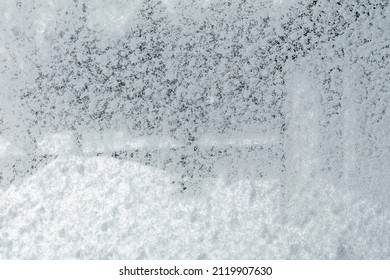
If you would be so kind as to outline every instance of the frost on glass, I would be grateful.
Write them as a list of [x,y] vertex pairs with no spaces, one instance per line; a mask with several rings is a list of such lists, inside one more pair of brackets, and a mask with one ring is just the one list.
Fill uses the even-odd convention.
[[52,1],[44,0],[18,1],[2,0],[0,7],[0,258],[175,259],[346,259],[390,259],[390,116],[389,112],[390,92],[390,9],[387,0],[350,0],[346,1],[282,0],[227,1],[189,0]]

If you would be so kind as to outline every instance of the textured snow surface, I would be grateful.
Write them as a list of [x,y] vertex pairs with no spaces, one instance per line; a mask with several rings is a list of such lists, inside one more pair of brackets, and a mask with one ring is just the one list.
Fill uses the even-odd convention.
[[19,187],[13,186],[1,194],[0,219],[2,224],[0,253],[3,258],[139,258],[146,259],[221,258],[225,259],[280,258],[374,258],[378,256],[388,256],[390,236],[379,234],[389,230],[390,211],[375,207],[363,200],[359,200],[350,193],[341,192],[322,182],[311,182],[307,191],[295,194],[287,207],[282,207],[281,192],[278,181],[260,181],[243,180],[238,183],[228,184],[221,179],[203,182],[206,191],[198,197],[188,196],[179,192],[170,175],[160,170],[129,161],[121,161],[107,157],[87,158],[75,156],[61,156],[24,181]]
[[1,0],[0,5],[0,258],[87,258],[154,259],[158,258],[319,259],[390,259],[390,6],[387,0],[320,1],[308,0],[116,0],[33,0],[29,1]]

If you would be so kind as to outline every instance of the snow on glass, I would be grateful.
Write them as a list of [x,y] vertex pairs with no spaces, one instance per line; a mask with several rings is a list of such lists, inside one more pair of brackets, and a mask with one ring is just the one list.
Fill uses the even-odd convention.
[[311,0],[162,0],[124,0],[112,1],[90,0],[36,0],[26,1],[2,0],[0,7],[0,258],[32,258],[215,259],[283,259],[390,258],[390,110],[390,9],[388,0],[319,1]]

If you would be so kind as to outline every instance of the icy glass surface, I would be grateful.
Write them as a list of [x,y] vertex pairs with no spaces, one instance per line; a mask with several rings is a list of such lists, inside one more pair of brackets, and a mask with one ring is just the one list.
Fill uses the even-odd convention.
[[0,259],[298,259],[390,259],[390,8],[388,0],[317,1],[313,0],[66,0],[1,0],[0,5]]

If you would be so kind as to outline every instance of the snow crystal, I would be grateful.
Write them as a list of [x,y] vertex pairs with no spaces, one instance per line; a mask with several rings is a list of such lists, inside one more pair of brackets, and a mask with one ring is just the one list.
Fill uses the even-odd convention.
[[168,259],[220,258],[225,259],[390,259],[390,113],[390,68],[388,62],[390,55],[390,6],[386,0],[323,1],[239,0],[151,0],[111,1],[89,0],[76,1],[42,0],[22,1],[4,0],[0,5],[0,258],[101,259]]

